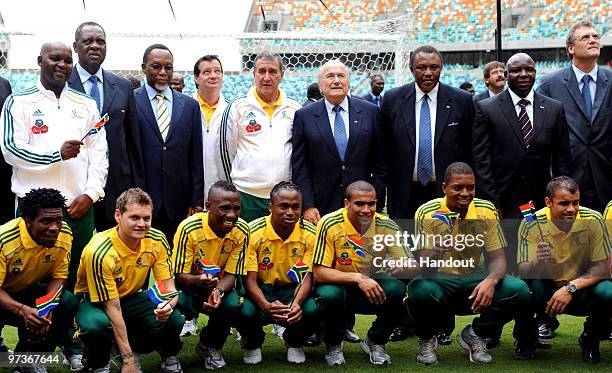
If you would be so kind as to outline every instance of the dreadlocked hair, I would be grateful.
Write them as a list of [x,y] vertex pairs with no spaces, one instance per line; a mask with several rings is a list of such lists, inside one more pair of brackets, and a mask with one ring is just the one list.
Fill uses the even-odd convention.
[[274,201],[273,200],[278,193],[283,190],[294,191],[295,191],[301,194],[301,190],[300,190],[299,186],[290,181],[282,181],[278,183],[272,188],[272,189],[270,193],[270,201]]

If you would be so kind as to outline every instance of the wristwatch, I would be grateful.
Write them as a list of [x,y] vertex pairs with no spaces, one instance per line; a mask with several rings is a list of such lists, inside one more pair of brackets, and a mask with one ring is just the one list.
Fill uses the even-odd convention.
[[576,285],[570,282],[565,285],[565,289],[566,289],[568,293],[573,294],[577,289]]
[[214,288],[213,291],[218,291],[221,298],[223,298],[224,294],[224,293],[223,289],[216,287],[218,288]]

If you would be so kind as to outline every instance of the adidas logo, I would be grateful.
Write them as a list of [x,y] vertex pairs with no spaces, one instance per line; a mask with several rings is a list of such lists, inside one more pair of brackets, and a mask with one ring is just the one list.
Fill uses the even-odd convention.
[[261,253],[264,255],[270,255],[271,253],[270,249],[267,247],[263,249]]
[[18,266],[23,265],[22,259],[21,258],[17,258],[13,263],[14,266]]
[[34,117],[39,117],[44,116],[43,112],[39,109],[37,109],[33,114]]
[[341,246],[342,247],[349,247],[350,249],[351,245],[349,242],[344,242]]

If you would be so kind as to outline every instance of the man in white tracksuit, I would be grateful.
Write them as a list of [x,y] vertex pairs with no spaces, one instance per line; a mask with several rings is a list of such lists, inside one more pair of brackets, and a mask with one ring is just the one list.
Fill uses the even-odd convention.
[[108,172],[107,143],[104,129],[86,136],[100,119],[96,103],[91,97],[68,87],[67,82],[73,67],[72,53],[68,46],[59,42],[43,44],[38,62],[41,69],[39,82],[34,86],[11,95],[5,103],[0,120],[2,124],[0,128],[1,148],[6,162],[13,167],[11,183],[13,192],[19,199],[32,189],[42,187],[58,189],[67,200],[67,209],[64,218],[74,234],[67,288],[71,288],[76,278],[76,272],[82,249],[92,236],[94,229],[93,203],[104,197],[104,189]]
[[255,86],[250,89],[246,96],[233,101],[227,109],[222,120],[220,145],[222,166],[226,178],[233,183],[240,192],[241,202],[241,217],[247,221],[268,215],[269,195],[273,186],[281,181],[288,181],[291,177],[290,163],[292,148],[291,140],[294,112],[301,108],[300,104],[286,96],[279,87],[284,75],[284,69],[282,59],[279,55],[263,52],[256,57],[254,71]]

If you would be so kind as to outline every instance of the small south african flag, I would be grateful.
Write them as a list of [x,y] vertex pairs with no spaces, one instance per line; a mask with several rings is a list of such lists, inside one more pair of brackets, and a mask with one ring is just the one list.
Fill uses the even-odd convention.
[[538,220],[537,219],[535,212],[535,206],[533,202],[534,201],[529,201],[529,202],[520,206],[519,208],[524,217],[527,222],[534,221]]
[[432,217],[433,219],[437,219],[443,222],[448,228],[452,230],[454,226],[455,220],[459,217],[459,213],[455,212],[445,211],[439,210],[433,213]]
[[213,275],[217,274],[221,272],[221,268],[219,267],[214,263],[202,260],[203,259],[196,259],[195,263],[197,267],[203,270],[204,274],[209,275]]
[[356,236],[351,236],[347,237],[347,239],[349,243],[351,243],[356,254],[362,257],[365,257],[365,249],[360,237]]
[[147,290],[147,294],[154,304],[159,304],[172,298],[178,294],[178,291],[172,291],[166,290],[163,284],[163,280],[157,280],[153,286]]
[[38,317],[43,317],[49,313],[54,308],[59,305],[60,300],[62,291],[64,286],[60,286],[56,292],[51,292],[43,296],[36,299],[36,307],[38,311]]
[[81,141],[85,139],[87,137],[91,135],[97,134],[107,123],[109,120],[109,115],[110,114],[106,113],[100,119],[91,129],[81,140]]
[[309,265],[305,264],[302,260],[297,261],[292,267],[287,273],[287,274],[294,282],[298,283],[302,283],[309,269]]

